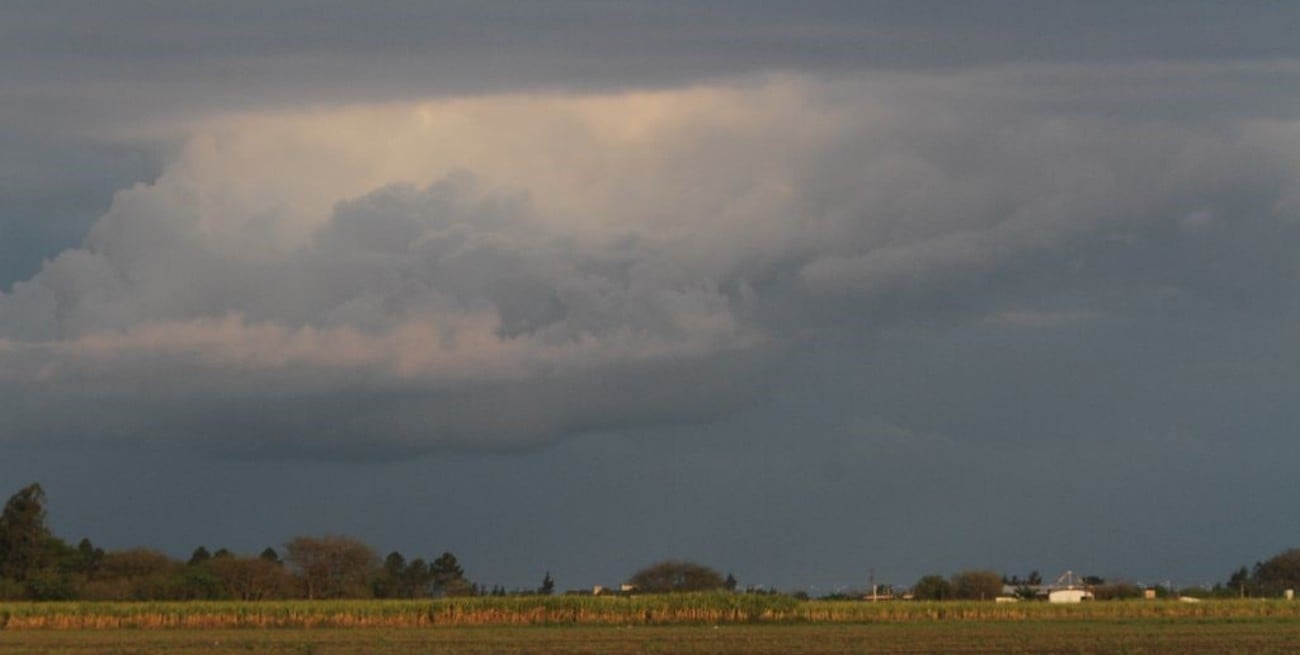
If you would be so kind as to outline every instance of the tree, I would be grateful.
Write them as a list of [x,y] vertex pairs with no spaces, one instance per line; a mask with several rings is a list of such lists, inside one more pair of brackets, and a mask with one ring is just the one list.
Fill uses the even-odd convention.
[[1282,552],[1256,565],[1252,577],[1256,589],[1261,593],[1271,595],[1280,594],[1283,590],[1300,588],[1300,548],[1294,548]]
[[369,546],[353,538],[335,535],[319,537],[297,536],[286,544],[287,558],[301,576],[308,599],[328,598],[367,597],[371,595],[370,581],[378,562],[378,557]]
[[385,558],[380,570],[374,581],[374,597],[379,598],[390,598],[397,597],[396,589],[400,582],[401,575],[406,565],[406,560],[400,553],[393,551]]
[[1246,566],[1242,566],[1231,574],[1226,584],[1232,595],[1239,596],[1243,598],[1258,595],[1257,581],[1251,577],[1250,572]]
[[264,560],[272,562],[278,565],[283,563],[277,552],[272,547],[267,547],[260,553],[259,557]]
[[931,574],[922,577],[915,585],[913,589],[914,598],[918,600],[942,600],[952,598],[953,596],[950,584],[945,578],[939,575]]
[[402,597],[409,598],[425,597],[430,595],[433,576],[430,565],[422,558],[418,557],[408,562],[402,574],[401,587]]
[[697,563],[675,560],[665,560],[639,570],[628,579],[628,583],[634,585],[638,591],[646,593],[663,593],[701,591],[725,588],[725,581],[717,571]]
[[540,595],[549,596],[553,594],[555,589],[555,583],[549,571],[547,571],[540,586],[536,591]]
[[77,556],[73,568],[75,572],[83,574],[88,579],[93,579],[102,565],[106,552],[101,548],[95,547],[89,538],[84,538],[77,544]]
[[429,596],[432,577],[429,565],[421,558],[416,558],[408,562],[399,552],[391,552],[385,559],[373,581],[374,595],[379,598],[415,598]]
[[230,598],[247,601],[253,601],[284,598],[293,595],[294,581],[292,577],[280,564],[261,557],[248,557],[233,556],[213,559],[208,566],[219,582],[225,595]]
[[446,596],[459,596],[474,595],[475,591],[474,585],[465,578],[463,569],[459,564],[456,557],[450,552],[444,552],[429,567],[432,583],[435,591]]
[[187,563],[189,566],[197,565],[208,561],[212,559],[212,555],[204,546],[198,546],[193,552]]
[[152,600],[182,598],[192,593],[185,586],[186,581],[178,575],[186,567],[163,553],[152,549],[136,548],[120,551],[113,551],[106,554],[95,582],[86,584],[86,594],[92,600]]
[[983,570],[968,570],[957,573],[952,577],[951,586],[952,597],[960,599],[981,600],[992,600],[1001,594],[1002,588],[1002,576],[995,571]]
[[728,573],[725,579],[723,584],[724,588],[728,591],[734,592],[738,586],[738,582],[736,578],[730,573]]
[[46,525],[45,494],[40,484],[33,483],[21,489],[8,500],[0,517],[0,576],[20,582],[24,582],[31,573],[51,565],[58,544]]

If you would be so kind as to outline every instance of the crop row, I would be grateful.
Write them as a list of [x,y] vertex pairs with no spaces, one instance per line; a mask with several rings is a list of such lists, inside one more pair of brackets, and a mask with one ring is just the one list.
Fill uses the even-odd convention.
[[788,597],[713,593],[625,597],[488,597],[401,601],[117,602],[0,603],[0,628],[9,630],[40,629],[181,629],[361,627],[384,628],[492,625],[632,625],[760,623],[870,623],[879,622],[1167,619],[1300,619],[1300,604],[1283,601],[1218,601],[1199,603],[1152,601],[1121,601],[1063,605],[1040,603],[996,604],[988,602],[856,602],[798,601]]

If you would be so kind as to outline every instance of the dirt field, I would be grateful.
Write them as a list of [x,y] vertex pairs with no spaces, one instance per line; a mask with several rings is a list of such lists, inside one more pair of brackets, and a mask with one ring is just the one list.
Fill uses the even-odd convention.
[[1091,654],[1196,654],[1295,653],[1300,642],[1300,622],[1286,619],[1232,621],[1143,619],[1106,621],[921,623],[858,625],[776,625],[593,627],[496,627],[401,629],[313,629],[0,631],[0,653],[30,655],[298,655],[547,654],[642,653],[677,654],[798,654],[869,653],[887,655],[908,653]]

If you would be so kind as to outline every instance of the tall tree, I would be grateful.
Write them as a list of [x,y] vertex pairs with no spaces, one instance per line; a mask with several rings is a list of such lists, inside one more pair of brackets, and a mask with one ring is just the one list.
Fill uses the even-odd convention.
[[403,597],[402,590],[403,577],[407,566],[406,560],[399,552],[395,551],[387,555],[380,570],[373,583],[374,595],[378,598],[396,598]]
[[422,558],[417,557],[409,562],[403,571],[400,590],[403,598],[411,598],[426,597],[430,595],[433,576],[430,565]]
[[451,552],[443,552],[430,566],[430,573],[435,591],[447,596],[474,595],[474,586],[465,577],[464,572],[456,557]]
[[549,596],[553,594],[555,589],[555,583],[549,571],[547,571],[540,586],[536,592],[540,595]]
[[7,502],[0,517],[0,576],[21,582],[26,580],[31,573],[51,565],[62,544],[57,542],[46,525],[45,494],[40,484],[33,483],[16,492]]

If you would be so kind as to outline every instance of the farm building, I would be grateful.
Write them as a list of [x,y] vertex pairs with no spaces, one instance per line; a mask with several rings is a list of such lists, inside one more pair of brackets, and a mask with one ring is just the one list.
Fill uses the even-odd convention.
[[1093,600],[1094,596],[1092,592],[1086,589],[1078,588],[1062,588],[1049,591],[1048,596],[1048,601],[1052,603],[1079,603],[1088,600]]
[[1048,593],[1048,601],[1052,603],[1077,603],[1094,599],[1094,594],[1087,588],[1076,585],[1076,577],[1072,571],[1065,571],[1057,580]]

